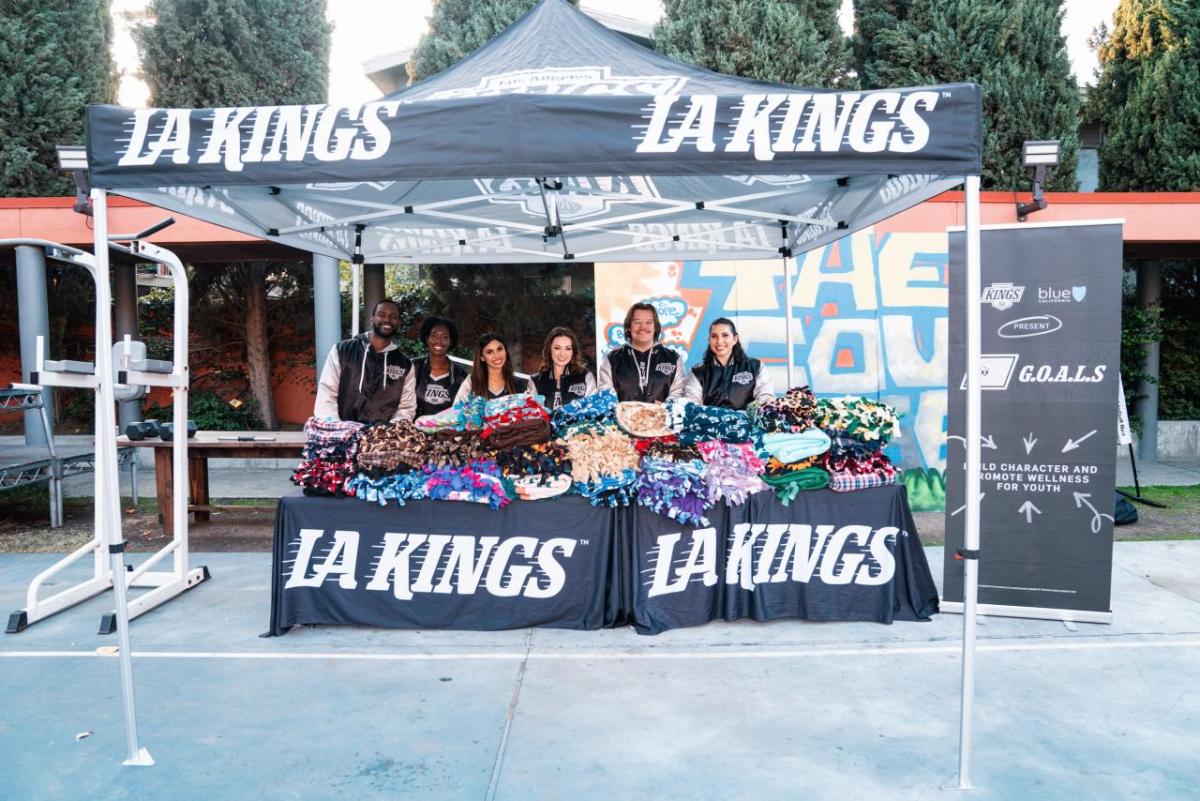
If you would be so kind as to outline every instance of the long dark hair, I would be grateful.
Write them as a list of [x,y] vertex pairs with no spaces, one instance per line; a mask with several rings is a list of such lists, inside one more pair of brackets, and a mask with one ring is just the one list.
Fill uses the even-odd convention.
[[[711,323],[709,329],[709,334],[711,335],[713,328],[718,325],[725,325],[729,327],[733,335],[738,336],[738,341],[734,345],[730,357],[730,362],[736,362],[744,360],[746,356],[745,352],[740,342],[740,338],[736,327],[731,319],[724,317],[720,317]],[[703,364],[707,367],[711,367],[716,363],[716,358],[710,346],[707,346],[703,360]]]
[[511,355],[507,342],[500,334],[492,332],[486,332],[478,338],[470,376],[472,393],[483,398],[487,398],[489,393],[488,369],[483,357],[483,351],[488,344],[494,341],[500,342],[505,347],[505,359],[502,369],[506,393],[511,394],[516,393]]
[[567,337],[572,343],[572,361],[567,365],[566,372],[571,373],[582,373],[587,372],[587,363],[584,361],[578,337],[571,328],[560,326],[550,330],[545,338],[542,350],[542,371],[548,375],[552,375],[553,369],[553,363],[551,353],[552,344],[555,339],[561,337]]

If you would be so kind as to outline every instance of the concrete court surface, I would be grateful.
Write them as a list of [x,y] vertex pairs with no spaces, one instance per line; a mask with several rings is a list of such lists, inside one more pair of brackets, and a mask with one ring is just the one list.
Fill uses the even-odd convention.
[[[1200,791],[1200,541],[1117,543],[1112,626],[1080,624],[1072,632],[1060,622],[989,618],[980,626],[972,792],[940,789],[957,771],[961,616],[941,615],[928,624],[719,623],[642,638],[628,629],[582,632],[541,629],[486,633],[303,627],[281,638],[260,639],[269,619],[270,555],[257,553],[200,555],[193,561],[211,568],[213,579],[132,624],[141,742],[158,762],[154,768],[126,767],[117,659],[95,653],[117,639],[95,634],[112,596],[99,597],[15,635],[0,635],[0,799],[637,799],[1196,799]],[[0,609],[22,607],[25,584],[52,555],[0,555]],[[928,549],[932,569],[941,582],[941,549]]]

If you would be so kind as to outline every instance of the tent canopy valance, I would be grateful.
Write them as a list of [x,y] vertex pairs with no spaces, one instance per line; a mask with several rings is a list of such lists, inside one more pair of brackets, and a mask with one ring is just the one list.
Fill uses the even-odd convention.
[[781,246],[799,251],[817,247],[914,205],[981,172],[980,91],[974,84],[838,93],[744,80],[677,63],[611,32],[561,0],[544,0],[502,34],[447,71],[374,103],[349,108],[323,105],[201,109],[132,109],[96,105],[88,109],[88,154],[92,185],[291,246],[347,260],[360,250],[366,262],[436,262],[637,261],[685,258],[735,259],[778,258]]

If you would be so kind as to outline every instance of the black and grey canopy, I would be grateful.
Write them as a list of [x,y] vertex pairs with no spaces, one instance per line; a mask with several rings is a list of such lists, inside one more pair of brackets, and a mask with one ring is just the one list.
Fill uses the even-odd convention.
[[981,170],[980,91],[971,84],[858,92],[832,92],[739,79],[671,61],[604,28],[561,0],[544,0],[498,37],[451,69],[379,101],[352,107],[320,105],[198,109],[132,109],[98,105],[88,109],[88,152],[92,185],[254,235],[342,259],[354,255],[358,240],[366,262],[426,262],[637,261],[685,258],[745,259],[777,257],[782,245],[800,251],[824,244],[931,197]]

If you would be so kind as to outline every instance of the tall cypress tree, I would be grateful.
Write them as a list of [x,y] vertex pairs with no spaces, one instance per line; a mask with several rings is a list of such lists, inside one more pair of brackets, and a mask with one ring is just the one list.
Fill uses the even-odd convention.
[[55,144],[82,144],[86,104],[114,102],[116,88],[116,73],[111,56],[112,29],[109,0],[61,0],[52,4],[35,0],[0,0],[0,196],[66,195],[74,193],[73,180],[58,169]]
[[1078,151],[1079,91],[1071,72],[1065,39],[1061,33],[1063,0],[1013,0],[1004,4],[988,0],[854,0],[856,19],[854,46],[857,71],[863,88],[971,81],[982,85],[984,134],[983,187],[1006,190],[1028,187],[1029,171],[1021,166],[1021,148],[1025,140],[1058,139],[1062,142],[1059,165],[1048,172],[1047,189],[1074,190]]
[[1145,190],[1200,191],[1200,5],[1193,0],[1122,0],[1116,11],[1111,32],[1102,26],[1095,40],[1099,63],[1097,82],[1088,99],[1089,116],[1102,124],[1105,137],[1100,147],[1100,188],[1111,191]]
[[850,49],[838,23],[839,0],[664,0],[664,17],[655,30],[655,47],[671,58],[723,73],[772,82],[825,87],[845,85],[850,67]]
[[326,0],[153,0],[150,11],[153,23],[136,27],[133,32],[141,53],[144,76],[151,91],[151,105],[165,107],[211,107],[215,106],[318,103],[326,101],[331,27],[325,18]]
[[[443,71],[484,45],[535,5],[539,0],[434,0],[433,11],[428,20],[430,29],[421,38],[408,64],[410,82],[415,82]],[[577,5],[578,0],[571,0],[572,5]]]
[[[151,105],[166,107],[198,107],[320,103],[326,101],[331,27],[325,18],[326,0],[153,0],[150,11],[151,23],[135,28],[134,35],[141,51],[143,72],[151,91]],[[268,277],[278,289],[311,280],[305,265],[276,269],[273,275],[264,260],[231,264],[224,270],[197,270],[191,282],[199,313],[193,317],[216,341],[241,345],[251,392],[266,428],[276,428],[278,421],[274,408],[270,357],[273,343],[290,333],[286,326],[296,321],[269,314]]]

